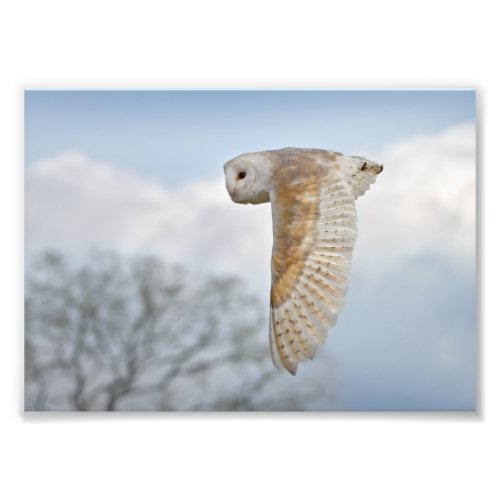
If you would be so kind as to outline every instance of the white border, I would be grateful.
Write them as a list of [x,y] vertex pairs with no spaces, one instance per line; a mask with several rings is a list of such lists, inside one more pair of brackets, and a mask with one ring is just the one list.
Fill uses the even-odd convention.
[[[498,140],[498,76],[494,74],[496,18],[480,0],[472,5],[424,1],[414,4],[387,1],[334,3],[315,1],[303,3],[260,1],[245,4],[227,1],[167,3],[148,1],[137,3],[88,1],[80,4],[50,0],[44,2],[20,1],[3,8],[0,41],[3,68],[1,101],[2,189],[1,203],[2,229],[6,238],[2,245],[2,309],[7,320],[1,336],[1,457],[3,498],[197,498],[340,498],[345,499],[500,498],[497,466],[489,452],[497,456],[499,411],[498,315],[494,287],[500,253],[495,236],[498,213],[498,170],[493,152]],[[462,87],[478,89],[479,201],[480,339],[481,355],[480,412],[476,415],[301,414],[246,415],[88,415],[28,418],[22,415],[22,295],[23,265],[22,88],[423,88]]]

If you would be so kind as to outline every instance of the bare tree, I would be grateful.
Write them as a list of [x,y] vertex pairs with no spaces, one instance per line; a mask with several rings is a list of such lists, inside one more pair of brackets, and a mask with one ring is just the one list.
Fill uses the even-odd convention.
[[[95,254],[77,264],[57,253],[47,252],[37,257],[28,269],[26,282],[25,389],[26,410],[238,410],[273,409],[270,388],[278,373],[269,360],[264,309],[236,278],[193,276],[178,266],[168,265],[153,257],[122,258],[114,254]],[[296,394],[289,394],[288,409],[301,409],[301,403]]]

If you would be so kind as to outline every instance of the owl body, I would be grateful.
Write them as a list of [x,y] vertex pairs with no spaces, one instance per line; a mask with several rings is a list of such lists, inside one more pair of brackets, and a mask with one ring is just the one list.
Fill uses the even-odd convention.
[[361,157],[347,156],[332,151],[316,149],[286,148],[277,150],[243,154],[224,164],[227,191],[234,202],[255,204],[271,202],[273,225],[273,248],[271,262],[271,283],[269,336],[273,363],[295,375],[299,361],[313,358],[318,346],[325,341],[329,327],[333,325],[341,309],[346,292],[351,256],[356,236],[356,214],[354,200],[367,190],[382,170],[382,165]]

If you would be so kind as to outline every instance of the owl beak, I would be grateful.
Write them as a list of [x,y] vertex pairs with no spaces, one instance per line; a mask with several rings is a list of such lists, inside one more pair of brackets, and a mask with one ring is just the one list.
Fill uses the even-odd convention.
[[235,200],[237,193],[237,187],[239,186],[235,186],[230,192],[230,196],[233,201]]

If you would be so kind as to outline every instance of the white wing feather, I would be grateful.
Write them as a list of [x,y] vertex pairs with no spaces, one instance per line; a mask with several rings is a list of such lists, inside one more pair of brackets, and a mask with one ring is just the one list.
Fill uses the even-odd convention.
[[[319,214],[308,236],[313,241],[306,255],[300,248],[297,252],[303,259],[302,270],[293,282],[288,282],[289,294],[285,301],[271,305],[270,336],[274,365],[285,367],[290,373],[295,374],[299,361],[314,358],[318,345],[325,341],[329,329],[336,321],[337,315],[342,309],[347,286],[351,257],[356,237],[356,215],[352,191],[338,173],[320,188],[317,203]],[[273,221],[277,219],[274,215],[275,205],[279,200],[273,202]]]

